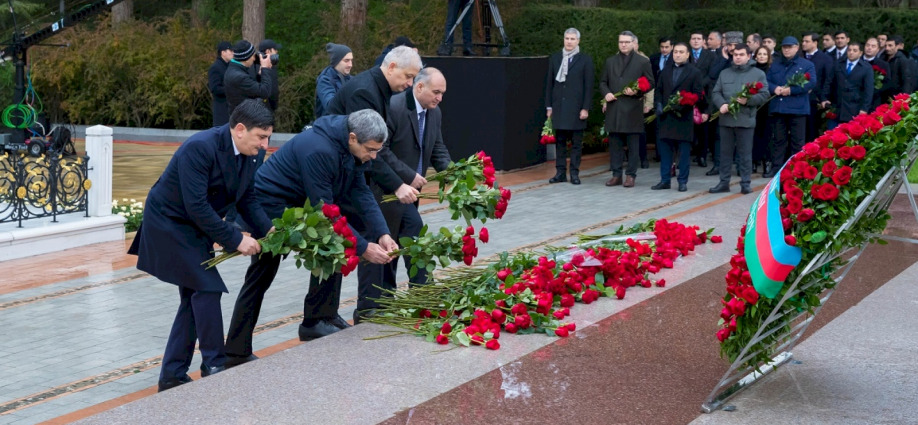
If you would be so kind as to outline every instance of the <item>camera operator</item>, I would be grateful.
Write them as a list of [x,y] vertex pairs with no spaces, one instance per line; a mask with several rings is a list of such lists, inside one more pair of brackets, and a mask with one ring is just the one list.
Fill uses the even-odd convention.
[[[259,53],[262,57],[267,56],[273,68],[277,66],[279,59],[279,50],[282,46],[271,39],[266,39],[259,43],[258,48]],[[279,81],[275,78],[275,83],[270,96],[268,98],[268,103],[272,111],[276,111],[279,94]],[[254,68],[257,73],[260,66],[260,61],[256,61]]]
[[[245,40],[240,40],[233,47],[233,57],[224,76],[224,85],[226,93],[228,110],[231,115],[237,105],[246,99],[260,99],[268,104],[273,112],[277,103],[278,86],[276,73],[271,62],[269,55],[256,55],[255,47],[249,42]],[[257,59],[260,66],[256,68],[252,68]]]

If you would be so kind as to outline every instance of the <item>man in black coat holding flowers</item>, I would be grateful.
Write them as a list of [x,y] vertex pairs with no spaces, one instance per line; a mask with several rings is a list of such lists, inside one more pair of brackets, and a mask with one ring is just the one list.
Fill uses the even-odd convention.
[[[700,71],[688,63],[690,55],[688,46],[684,43],[677,43],[673,48],[672,54],[673,62],[666,65],[659,75],[656,84],[655,106],[658,119],[658,130],[660,141],[659,149],[661,158],[660,174],[661,181],[650,188],[654,190],[669,189],[674,153],[678,150],[679,156],[678,164],[679,172],[677,179],[679,191],[686,191],[690,165],[690,156],[694,134],[693,106],[697,106],[703,111],[704,79]],[[669,99],[677,94],[682,95],[682,101],[678,104],[668,107]],[[693,95],[696,102],[691,102]]]
[[[355,254],[372,263],[385,264],[390,261],[389,252],[397,249],[378,206],[364,179],[363,172],[367,170],[388,137],[388,131],[385,122],[377,112],[367,109],[344,116],[326,116],[316,120],[313,126],[287,142],[260,167],[254,180],[259,202],[269,217],[280,217],[286,208],[303,206],[307,199],[313,206],[321,202],[338,205],[349,224],[353,225],[357,239]],[[270,286],[277,272],[281,256],[264,255],[253,259],[236,303],[226,342],[227,366],[234,366],[257,358],[252,353],[252,334],[256,324],[264,294]],[[342,329],[335,325],[342,273],[337,273],[325,281],[320,281],[314,276],[310,276],[310,287],[328,288],[330,294],[315,305],[304,303],[304,320],[312,320],[309,326],[300,325],[299,334],[301,340],[308,340],[328,335]]]

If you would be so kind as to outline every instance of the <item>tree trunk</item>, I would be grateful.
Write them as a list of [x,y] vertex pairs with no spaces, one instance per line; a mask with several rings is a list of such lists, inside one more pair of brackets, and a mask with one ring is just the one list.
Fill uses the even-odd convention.
[[116,26],[122,23],[132,21],[133,13],[133,6],[134,0],[125,0],[112,7],[112,22],[114,26]]
[[195,27],[200,27],[203,23],[205,17],[210,15],[210,9],[209,0],[192,0],[192,8],[194,23]]
[[244,0],[242,35],[244,39],[256,46],[265,38],[265,0]]
[[341,20],[344,24],[345,29],[350,32],[355,32],[360,30],[365,26],[368,4],[368,0],[342,0],[341,5]]
[[598,1],[600,0],[573,0],[573,2],[574,6],[579,7],[598,7],[600,2]]

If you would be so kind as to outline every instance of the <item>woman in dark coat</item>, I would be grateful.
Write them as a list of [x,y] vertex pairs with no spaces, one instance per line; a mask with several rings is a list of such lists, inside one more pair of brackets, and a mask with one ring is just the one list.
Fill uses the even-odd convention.
[[[666,65],[659,75],[656,84],[655,106],[658,119],[658,128],[660,144],[659,148],[661,159],[660,173],[662,181],[650,188],[654,190],[667,189],[671,187],[671,170],[674,154],[677,149],[679,154],[678,165],[679,170],[677,179],[679,191],[686,191],[690,165],[690,156],[694,135],[693,105],[677,105],[669,111],[663,111],[670,98],[676,93],[687,92],[697,96],[699,102],[703,102],[703,78],[701,72],[687,61],[690,55],[688,46],[684,43],[677,43],[673,49],[673,62]],[[696,103],[700,110],[704,110],[704,105]]]
[[[756,117],[756,125],[753,138],[752,161],[752,173],[758,173],[758,164],[762,164],[762,173],[766,173],[770,170],[771,164],[767,160],[771,138],[771,129],[769,123],[768,107],[763,106],[758,109]],[[755,62],[754,66],[766,73],[766,75],[772,63],[773,57],[765,46],[757,48],[754,57]]]

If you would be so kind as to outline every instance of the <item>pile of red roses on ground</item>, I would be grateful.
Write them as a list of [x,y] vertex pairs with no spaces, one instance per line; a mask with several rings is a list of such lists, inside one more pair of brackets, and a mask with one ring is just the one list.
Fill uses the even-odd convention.
[[[617,236],[652,231],[655,239],[645,241],[628,238],[624,241],[583,243],[568,250],[535,257],[532,253],[501,254],[498,262],[478,268],[457,270],[437,278],[434,284],[410,289],[379,300],[384,307],[369,321],[395,326],[441,344],[481,345],[496,350],[501,332],[518,333],[544,333],[564,337],[576,330],[576,325],[565,320],[576,303],[590,304],[602,296],[623,299],[630,288],[637,287],[665,286],[665,279],[654,280],[649,277],[663,269],[672,268],[678,257],[689,255],[696,246],[707,241],[709,233],[698,228],[664,220],[657,220],[618,230]],[[710,236],[711,242],[720,242],[720,236]]]
[[[720,328],[715,336],[721,343],[721,354],[733,362],[751,340],[756,332],[809,261],[822,252],[838,253],[850,247],[859,246],[872,240],[869,234],[883,232],[888,216],[885,212],[875,219],[861,219],[851,228],[835,237],[838,228],[853,216],[855,210],[891,167],[898,165],[909,144],[914,143],[918,118],[911,110],[917,99],[901,93],[891,103],[882,105],[870,114],[861,114],[818,137],[792,156],[779,174],[780,193],[779,200],[785,243],[802,248],[802,260],[786,279],[784,289],[773,300],[762,296],[753,287],[744,251],[746,225],[742,227],[736,248],[737,252],[730,260],[731,269],[725,277],[727,293],[722,301]],[[836,283],[829,276],[842,262],[836,259],[817,273],[804,276],[798,287],[807,289],[786,302],[783,307],[809,311],[819,306],[819,294]],[[781,332],[775,331],[750,348],[749,353],[763,350],[760,354],[749,359],[747,364],[754,367],[769,360],[773,354],[769,350],[780,343]],[[775,320],[766,330],[765,334],[778,324]]]

